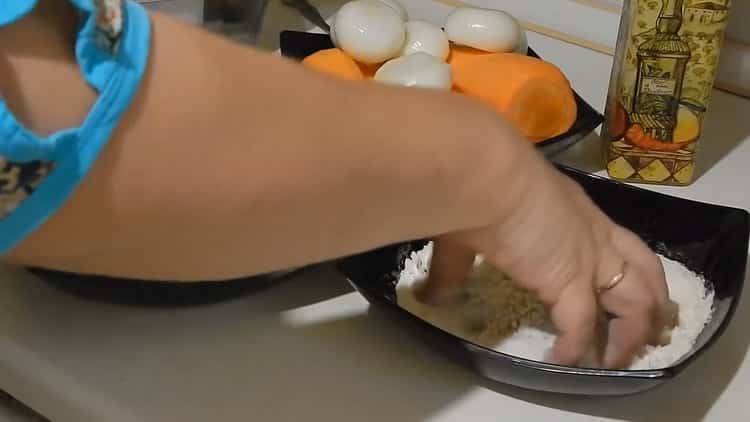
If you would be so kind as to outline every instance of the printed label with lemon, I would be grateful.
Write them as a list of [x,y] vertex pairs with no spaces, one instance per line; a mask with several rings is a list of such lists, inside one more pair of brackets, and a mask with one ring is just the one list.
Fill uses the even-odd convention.
[[622,18],[615,60],[605,114],[606,122],[602,131],[608,172],[612,178],[630,182],[677,185],[687,185],[693,181],[696,151],[704,116],[708,106],[716,75],[731,0],[626,0]]

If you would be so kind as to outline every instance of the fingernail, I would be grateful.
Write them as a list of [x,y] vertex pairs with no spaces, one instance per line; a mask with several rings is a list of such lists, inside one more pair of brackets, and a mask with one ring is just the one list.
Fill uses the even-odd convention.
[[671,328],[665,328],[660,334],[658,340],[658,346],[665,346],[671,344],[672,330]]
[[679,304],[671,300],[667,304],[667,311],[669,312],[668,325],[669,329],[673,329],[679,325]]
[[568,351],[565,347],[561,346],[559,337],[554,346],[547,352],[548,356],[547,361],[553,364],[563,366],[572,366],[576,365],[579,359],[576,353],[576,357]]

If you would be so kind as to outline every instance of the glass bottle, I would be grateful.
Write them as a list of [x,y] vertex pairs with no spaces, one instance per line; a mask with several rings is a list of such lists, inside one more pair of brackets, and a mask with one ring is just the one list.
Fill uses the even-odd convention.
[[697,147],[715,78],[731,0],[625,0],[605,115],[606,122],[602,131],[608,173],[612,178],[629,182],[680,185],[688,185],[693,181]]

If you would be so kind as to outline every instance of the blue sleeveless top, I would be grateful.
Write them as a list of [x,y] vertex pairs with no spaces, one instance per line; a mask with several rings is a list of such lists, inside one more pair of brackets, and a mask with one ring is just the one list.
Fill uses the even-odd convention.
[[[5,104],[0,93],[0,255],[7,252],[38,227],[59,208],[88,171],[132,100],[140,82],[147,62],[150,36],[150,21],[143,7],[131,0],[69,0],[80,12],[80,25],[75,45],[75,54],[83,78],[98,94],[97,100],[80,126],[63,130],[46,137],[37,136],[18,122]],[[22,18],[34,8],[36,0],[0,0],[0,26],[8,25]]]

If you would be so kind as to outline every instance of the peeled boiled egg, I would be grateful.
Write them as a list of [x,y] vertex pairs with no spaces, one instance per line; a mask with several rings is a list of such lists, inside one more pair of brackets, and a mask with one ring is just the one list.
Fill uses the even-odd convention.
[[406,56],[418,52],[424,52],[444,61],[447,59],[450,51],[448,38],[440,27],[428,22],[416,20],[406,22],[406,40],[401,55]]
[[521,41],[523,29],[515,18],[509,14],[501,11],[488,9],[463,7],[455,9],[447,18],[445,24],[445,31],[450,41],[462,45],[489,52],[515,52]]
[[[336,36],[335,27],[335,25],[331,24],[330,27],[329,35],[334,47],[339,48],[340,48],[340,46],[338,40]],[[332,20],[332,22],[335,22],[335,15]]]
[[398,56],[402,49],[406,38],[403,20],[397,11],[380,0],[354,0],[342,6],[336,15],[332,26],[332,30],[334,43],[357,61],[367,64],[377,64]]
[[407,56],[403,56],[389,61],[381,66],[374,76],[374,80],[381,83],[409,87],[444,90],[450,90],[452,86],[451,70],[449,65],[437,58],[424,52],[417,52]]
[[379,0],[381,1],[389,6],[395,10],[401,17],[404,22],[408,21],[408,14],[406,10],[402,4],[396,0]]

